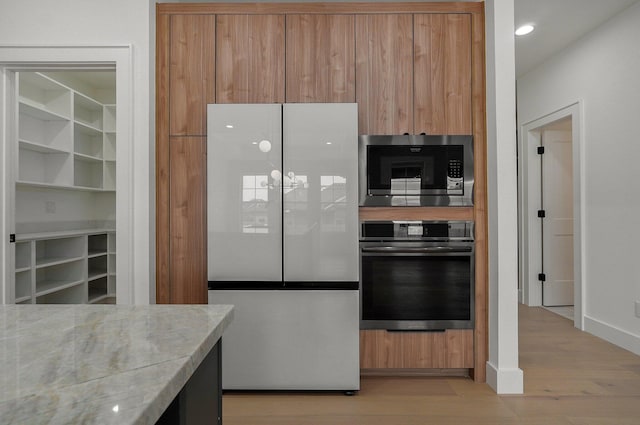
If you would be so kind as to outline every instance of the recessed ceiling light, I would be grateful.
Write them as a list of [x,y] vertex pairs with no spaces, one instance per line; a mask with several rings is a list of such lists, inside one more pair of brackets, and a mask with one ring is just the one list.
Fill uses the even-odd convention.
[[234,127],[234,126],[230,124],[227,124],[225,127],[229,129],[235,128]]
[[534,30],[534,26],[533,26],[529,24],[519,27],[515,32],[515,34],[519,36],[525,35],[530,33]]

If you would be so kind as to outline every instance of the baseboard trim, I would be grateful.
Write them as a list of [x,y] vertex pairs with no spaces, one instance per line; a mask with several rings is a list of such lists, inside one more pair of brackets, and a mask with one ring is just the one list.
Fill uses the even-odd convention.
[[397,368],[382,368],[378,369],[368,368],[360,368],[361,376],[372,376],[370,377],[380,376],[389,377],[387,376],[408,377],[470,377],[470,369],[464,368],[456,369],[434,368],[426,368],[422,369],[412,368],[403,369]]
[[606,323],[590,317],[586,316],[584,318],[584,330],[589,333],[627,350],[637,355],[640,355],[640,336],[628,332]]
[[498,394],[523,394],[523,372],[520,368],[498,369],[492,363],[488,362],[486,364],[486,383]]

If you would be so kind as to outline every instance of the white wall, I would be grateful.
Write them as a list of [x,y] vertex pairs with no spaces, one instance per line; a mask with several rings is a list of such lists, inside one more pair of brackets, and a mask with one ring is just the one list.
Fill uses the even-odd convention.
[[0,0],[0,45],[7,45],[69,46],[84,45],[131,45],[133,53],[133,106],[133,164],[132,227],[135,234],[133,266],[135,303],[155,302],[155,234],[154,137],[154,102],[153,91],[155,75],[153,66],[155,55],[151,49],[155,44],[153,37],[155,30],[155,0],[71,0],[59,1],[29,0]]
[[585,330],[640,354],[640,318],[634,317],[634,301],[640,300],[640,265],[638,243],[640,236],[638,221],[640,214],[640,136],[640,46],[640,2],[636,4],[593,31],[539,67],[529,72],[518,80],[518,122],[520,126],[582,100],[584,107],[583,121],[584,159],[583,165],[585,204],[584,242],[586,255],[584,261]]

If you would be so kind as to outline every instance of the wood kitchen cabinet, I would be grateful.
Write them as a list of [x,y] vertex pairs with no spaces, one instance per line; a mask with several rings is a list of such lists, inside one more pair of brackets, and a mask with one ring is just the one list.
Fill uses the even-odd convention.
[[487,262],[485,77],[484,2],[407,2],[208,3],[192,3],[158,3],[156,18],[156,62],[156,291],[158,303],[185,303],[206,302],[206,204],[204,200],[207,174],[204,165],[207,103],[358,103],[359,134],[472,134],[474,138],[475,202],[472,208],[360,208],[360,219],[458,219],[476,221],[475,329],[435,334],[406,334],[366,330],[361,333],[362,368],[467,368],[475,380],[484,382],[487,353]]
[[156,167],[158,186],[156,197],[157,219],[158,228],[170,229],[166,232],[158,232],[157,243],[157,287],[156,302],[161,303],[207,303],[206,288],[203,284],[206,280],[205,236],[203,230],[205,226],[205,181],[206,169],[205,165],[206,105],[215,101],[215,15],[176,14],[158,19],[158,46],[157,89],[159,101],[156,158]]
[[360,330],[360,356],[362,369],[419,369],[423,368],[434,369],[461,369],[474,367],[473,350],[473,329],[449,329],[443,332],[389,332],[385,330]]
[[285,15],[217,15],[216,44],[216,89],[217,97],[215,103],[284,103],[285,93],[285,76],[284,72],[285,60]]
[[311,102],[316,103],[336,103],[355,102],[355,38],[354,34],[355,22],[355,15],[323,15],[303,14],[287,16],[286,27],[286,101],[293,103]]
[[171,230],[169,250],[172,261],[169,268],[171,282],[181,282],[172,286],[169,292],[171,303],[182,303],[207,304],[207,293],[204,284],[207,280],[206,271],[206,230],[206,216],[200,213],[206,210],[207,199],[206,188],[206,181],[201,177],[206,176],[206,137],[171,137],[170,142],[171,171],[170,182],[170,226]]
[[356,97],[359,107],[359,134],[399,134],[413,132],[413,33],[412,14],[381,14],[379,15],[356,15]]
[[170,135],[190,136],[206,134],[206,104],[215,102],[215,54],[215,16],[209,15],[174,15],[170,17],[169,40],[170,45],[169,88],[171,102],[169,102]]
[[356,36],[357,80],[356,95],[360,109],[360,134],[421,134],[472,134],[471,63],[471,14],[415,14],[411,15],[365,15],[356,17]]
[[472,134],[471,91],[471,14],[414,14],[414,21],[414,134]]

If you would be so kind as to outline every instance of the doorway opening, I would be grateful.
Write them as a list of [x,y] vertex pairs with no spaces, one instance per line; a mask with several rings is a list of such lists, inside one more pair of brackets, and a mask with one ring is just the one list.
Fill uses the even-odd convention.
[[[0,50],[3,60],[0,64],[0,263],[0,304],[81,303],[133,303],[133,283],[130,258],[132,242],[131,222],[130,159],[132,155],[131,130],[131,67],[129,47],[24,47],[2,46]],[[118,256],[116,268],[116,245]]]
[[521,126],[519,145],[519,171],[520,289],[520,302],[530,306],[542,306],[573,320],[576,327],[583,330],[583,279],[582,266],[583,260],[582,231],[583,197],[581,193],[581,105],[577,103]]

